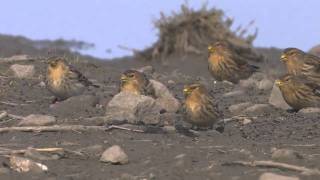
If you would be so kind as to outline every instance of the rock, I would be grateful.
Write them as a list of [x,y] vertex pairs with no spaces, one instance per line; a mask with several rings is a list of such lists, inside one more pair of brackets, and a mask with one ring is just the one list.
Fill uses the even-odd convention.
[[245,80],[240,80],[239,85],[241,87],[246,89],[247,88],[251,88],[256,87],[257,81],[256,80],[252,78],[249,78]]
[[175,126],[164,126],[163,129],[166,133],[176,133],[176,129]]
[[223,97],[228,97],[241,96],[245,94],[246,93],[242,90],[237,90],[235,91],[234,91],[223,94]]
[[299,113],[306,114],[316,113],[320,113],[320,108],[311,107],[309,108],[304,108],[300,110],[299,109]]
[[289,149],[282,149],[272,148],[271,151],[272,155],[271,153],[271,157],[273,160],[282,161],[280,160],[285,161],[290,161],[299,159],[303,159],[303,156],[297,152]]
[[292,108],[286,103],[286,101],[284,99],[280,90],[276,84],[273,85],[273,86],[269,100],[269,104],[273,105],[274,107],[279,108],[285,110]]
[[249,107],[248,107],[242,112],[247,113],[251,113],[255,114],[259,115],[257,114],[262,114],[271,110],[271,106],[268,104],[257,104],[253,105]]
[[286,176],[280,175],[274,173],[270,173],[266,172],[268,173],[263,173],[259,178],[259,180],[299,180],[299,178],[297,177]]
[[156,102],[158,104],[164,109],[168,112],[177,112],[180,107],[180,103],[170,92],[165,85],[159,82],[154,80],[150,80],[151,83],[155,90]]
[[172,85],[175,84],[176,84],[176,82],[172,80],[168,80],[168,82],[167,83]]
[[48,167],[45,165],[34,161],[30,159],[12,155],[11,157],[10,155],[10,167],[14,170],[18,172],[27,172],[32,171],[30,172],[35,172],[39,173],[44,171],[48,171]]
[[136,70],[145,74],[149,76],[153,74],[154,72],[154,68],[151,66],[145,66],[137,69]]
[[260,80],[262,81],[258,81],[256,85],[258,89],[267,91],[268,90],[269,90],[273,88],[273,83],[274,85],[273,81],[270,80],[265,78],[265,79]]
[[115,145],[111,147],[104,151],[100,159],[100,161],[113,164],[127,164],[129,162],[127,154],[123,151],[121,147],[117,145]]
[[18,125],[21,126],[45,126],[52,125],[56,123],[56,118],[52,116],[44,115],[35,114],[31,114],[24,118]]
[[13,72],[15,77],[22,78],[28,78],[32,77],[35,73],[35,69],[33,65],[27,65],[13,64],[15,65],[11,65],[10,68]]
[[245,102],[243,103],[232,105],[229,107],[229,111],[233,114],[237,114],[241,112],[245,109],[253,105],[252,104],[251,102]]
[[113,124],[116,123],[125,123],[125,122],[133,124],[158,124],[160,121],[160,113],[162,109],[156,102],[153,98],[146,96],[140,95],[136,95],[132,93],[128,92],[120,92],[112,98],[112,99],[108,104],[106,108],[106,117],[105,122]]

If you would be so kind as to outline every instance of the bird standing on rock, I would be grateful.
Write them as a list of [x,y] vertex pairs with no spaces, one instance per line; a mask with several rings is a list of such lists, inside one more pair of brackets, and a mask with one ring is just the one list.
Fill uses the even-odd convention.
[[315,82],[320,83],[320,58],[311,54],[306,53],[296,48],[288,48],[284,50],[282,56],[281,54],[281,59],[285,64],[287,68],[288,74],[295,75],[303,75],[307,78]]
[[155,92],[154,88],[152,84],[144,73],[134,70],[127,70],[121,75],[120,84],[120,91],[123,92],[130,92],[137,95],[143,95],[148,96],[155,97]]
[[281,78],[275,81],[276,84],[279,88],[286,102],[295,110],[299,110],[303,108],[312,107],[320,107],[320,85],[309,80],[304,76],[300,75],[299,76],[291,75],[286,75]]
[[48,59],[48,64],[46,80],[46,85],[48,89],[55,97],[55,98],[54,102],[58,101],[62,101],[70,97],[75,96],[82,94],[87,87],[91,86],[96,87],[100,87],[96,85],[95,85],[77,70],[72,66],[67,63],[65,58],[61,57],[52,57]]
[[255,71],[256,73],[259,68],[259,67],[252,65],[248,64],[244,59],[242,59],[232,52],[230,48],[229,48],[227,44],[220,42],[218,42],[213,45],[208,47],[209,56],[208,60],[209,66],[209,70],[213,77],[218,81],[228,81],[234,83],[238,83],[241,79],[245,79],[249,78]]
[[209,94],[207,90],[204,85],[198,84],[192,84],[190,85],[186,85],[183,90],[184,95],[185,97],[185,101],[183,106],[183,110],[185,115],[185,120],[193,125],[198,127],[200,128],[207,127],[212,128],[214,124],[218,122],[218,119],[220,116],[218,112],[217,108],[213,101],[213,99]]

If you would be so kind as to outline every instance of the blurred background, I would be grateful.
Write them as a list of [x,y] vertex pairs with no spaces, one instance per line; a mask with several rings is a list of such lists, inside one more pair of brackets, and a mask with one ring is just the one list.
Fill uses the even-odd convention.
[[[122,46],[135,49],[143,49],[153,44],[157,39],[158,30],[154,26],[153,22],[160,17],[160,12],[170,15],[174,11],[179,12],[181,3],[182,4],[187,2],[183,0],[108,0],[109,1],[101,0],[53,0],[30,0],[26,1],[10,0],[1,0],[0,23],[0,33],[4,35],[20,35],[33,40],[55,40],[59,39],[84,41],[83,46],[81,53],[90,55],[101,58],[110,58],[119,57],[132,54],[131,52],[118,47]],[[258,35],[254,43],[255,46],[262,47],[274,47],[283,48],[292,46],[307,50],[320,42],[320,14],[318,10],[320,6],[320,1],[316,0],[310,0],[306,1],[298,0],[263,0],[259,1],[253,0],[209,0],[205,1],[195,0],[188,0],[187,4],[194,9],[200,9],[202,5],[207,3],[209,7],[215,7],[224,11],[225,15],[235,20],[232,28],[236,29],[240,25],[246,26],[254,20],[253,29],[258,28]],[[45,45],[45,41],[41,41],[40,45]],[[1,44],[0,48],[5,45]]]

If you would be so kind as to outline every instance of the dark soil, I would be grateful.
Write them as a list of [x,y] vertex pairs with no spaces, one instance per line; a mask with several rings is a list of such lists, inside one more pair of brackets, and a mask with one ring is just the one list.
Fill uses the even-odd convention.
[[[0,147],[16,149],[24,149],[28,147],[61,147],[72,150],[76,150],[95,145],[101,145],[105,148],[115,145],[120,145],[129,156],[129,165],[112,165],[99,162],[99,154],[85,158],[74,156],[61,159],[41,162],[48,166],[50,172],[41,174],[31,173],[19,173],[12,171],[8,174],[0,175],[0,179],[113,179],[212,179],[257,180],[262,173],[267,172],[293,176],[298,176],[302,179],[320,179],[319,176],[305,176],[293,171],[284,171],[277,169],[234,166],[223,166],[224,163],[234,161],[271,160],[271,147],[293,149],[302,154],[304,158],[293,163],[310,168],[320,168],[320,147],[319,114],[307,115],[292,113],[277,109],[272,109],[261,114],[251,115],[257,117],[251,123],[244,125],[235,121],[227,124],[224,133],[220,134],[214,131],[199,131],[196,137],[190,137],[180,133],[139,133],[117,130],[105,132],[43,132],[39,133],[21,132],[0,133]],[[166,60],[154,62],[150,61],[146,62],[135,59],[127,58],[110,61],[100,61],[96,60],[73,62],[75,66],[89,78],[103,84],[102,88],[91,90],[85,93],[94,94],[101,106],[93,106],[89,103],[83,104],[66,103],[62,109],[50,107],[53,96],[43,87],[39,85],[45,74],[45,62],[27,62],[35,66],[37,72],[35,78],[31,79],[1,78],[0,101],[15,103],[19,105],[7,105],[0,102],[0,109],[12,114],[24,116],[31,114],[44,114],[56,116],[59,124],[90,124],[90,122],[83,122],[84,118],[104,115],[105,105],[117,92],[120,73],[127,69],[150,65],[154,67],[159,81],[167,85],[174,95],[179,99],[183,99],[181,89],[185,83],[197,81],[205,83],[218,103],[226,118],[231,116],[227,109],[230,105],[249,101],[255,104],[262,103],[268,103],[270,92],[251,88],[247,90],[245,96],[229,98],[222,97],[223,94],[238,88],[238,86],[221,83],[213,84],[213,79],[207,70],[206,57],[190,55],[183,56],[172,56]],[[265,62],[258,64],[269,78],[273,79],[283,73],[283,68],[278,59],[280,50],[275,49],[257,49],[267,57]],[[3,119],[0,123],[0,127],[13,126],[18,124],[18,119],[7,122]],[[0,70],[0,75],[8,75],[9,63],[1,63]],[[8,165],[8,159],[0,156],[0,162]],[[169,84],[167,80],[173,80],[175,84]]]

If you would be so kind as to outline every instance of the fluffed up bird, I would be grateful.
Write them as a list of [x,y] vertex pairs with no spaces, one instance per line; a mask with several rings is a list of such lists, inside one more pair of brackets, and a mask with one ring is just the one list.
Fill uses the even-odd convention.
[[296,48],[288,48],[283,51],[283,52],[281,56],[281,62],[282,60],[285,64],[287,68],[288,74],[295,75],[304,75],[309,79],[316,82],[320,83],[320,58],[311,54],[305,52]]
[[320,85],[309,80],[304,76],[300,75],[299,76],[291,75],[286,75],[281,78],[275,81],[276,84],[279,88],[280,89],[285,100],[288,104],[290,106],[295,110],[299,110],[303,108],[310,107],[320,107]]
[[148,96],[155,97],[155,92],[154,88],[152,84],[144,73],[134,70],[127,70],[121,75],[120,84],[120,91],[123,92],[129,92],[133,93],[137,95],[143,95]]
[[67,63],[65,58],[61,57],[52,57],[48,59],[48,65],[46,79],[46,85],[49,91],[55,96],[55,100],[54,102],[58,101],[62,101],[70,97],[79,95],[83,93],[87,87],[91,86],[96,87],[100,87],[97,85],[95,85],[77,70],[72,66]]
[[226,43],[218,42],[212,46],[208,46],[208,50],[209,54],[208,61],[209,65],[208,67],[210,72],[214,78],[218,81],[228,81],[233,83],[237,83],[242,79],[246,79],[250,77],[253,73],[258,71],[259,67],[252,65],[248,64],[245,60],[239,57],[231,51],[231,50]]
[[186,85],[183,90],[184,95],[185,97],[185,101],[183,105],[183,112],[185,116],[185,120],[194,126],[201,128],[207,127],[208,128],[212,128],[214,124],[216,124],[217,123],[219,118],[220,118],[220,114],[215,104],[214,103],[213,97],[211,97],[204,85],[198,84],[192,84],[190,85]]

